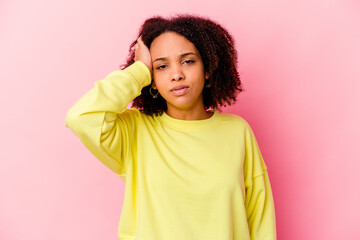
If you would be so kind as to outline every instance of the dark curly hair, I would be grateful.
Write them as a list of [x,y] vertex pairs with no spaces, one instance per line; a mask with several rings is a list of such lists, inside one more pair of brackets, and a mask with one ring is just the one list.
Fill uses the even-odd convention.
[[[200,54],[203,61],[205,72],[208,72],[210,77],[205,84],[210,84],[210,87],[203,87],[203,100],[205,109],[213,108],[220,111],[222,106],[230,105],[236,102],[236,94],[243,91],[239,75],[236,67],[237,61],[237,52],[234,46],[234,40],[227,30],[215,22],[208,18],[187,14],[177,14],[176,16],[166,19],[160,16],[156,16],[146,19],[141,27],[137,39],[141,35],[144,43],[149,49],[151,44],[155,38],[165,32],[174,32],[183,36],[195,45]],[[148,115],[160,115],[168,108],[165,99],[160,95],[156,98],[152,97],[149,92],[150,84],[142,89],[141,94],[133,100],[132,106],[137,108],[144,113]],[[123,69],[134,63],[135,51],[132,47],[137,43],[136,39],[130,46],[129,53],[126,64],[121,65],[119,69]]]

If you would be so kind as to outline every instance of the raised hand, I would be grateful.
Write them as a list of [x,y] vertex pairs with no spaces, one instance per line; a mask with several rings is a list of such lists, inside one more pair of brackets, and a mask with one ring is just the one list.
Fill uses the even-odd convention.
[[137,43],[134,45],[135,55],[135,61],[142,61],[149,69],[152,74],[152,63],[151,58],[150,51],[147,46],[146,46],[142,40],[142,36],[141,36],[137,39]]

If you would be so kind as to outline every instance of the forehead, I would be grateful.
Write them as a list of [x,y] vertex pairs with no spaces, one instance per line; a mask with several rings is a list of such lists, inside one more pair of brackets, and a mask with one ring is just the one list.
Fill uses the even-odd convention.
[[168,55],[179,54],[191,51],[197,53],[198,55],[198,51],[193,43],[188,40],[183,36],[177,33],[171,32],[165,32],[160,35],[154,39],[150,47],[150,50],[152,57],[167,57]]

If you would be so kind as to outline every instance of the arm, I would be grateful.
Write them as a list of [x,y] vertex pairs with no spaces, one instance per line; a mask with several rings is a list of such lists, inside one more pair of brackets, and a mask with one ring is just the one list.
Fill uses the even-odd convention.
[[110,73],[102,80],[95,82],[94,87],[84,95],[68,110],[65,122],[65,126],[71,129],[94,156],[119,176],[125,175],[127,163],[130,156],[130,145],[136,129],[137,110],[133,109],[126,109],[127,105],[136,97],[141,94],[141,89],[151,83],[151,75],[147,66],[142,61],[137,61],[123,70],[117,70]]
[[253,132],[249,126],[246,133],[246,155],[244,171],[246,191],[246,197],[245,204],[247,216],[250,235],[252,240],[276,240],[276,226],[274,202],[267,169],[261,154],[260,150]]

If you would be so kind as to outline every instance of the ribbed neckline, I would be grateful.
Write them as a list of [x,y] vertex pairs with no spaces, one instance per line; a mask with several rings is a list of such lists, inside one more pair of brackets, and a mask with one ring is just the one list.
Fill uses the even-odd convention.
[[210,112],[214,112],[214,113],[210,118],[199,120],[184,120],[178,119],[171,117],[164,112],[160,117],[159,115],[159,120],[167,126],[178,130],[187,131],[197,131],[207,129],[211,127],[218,122],[219,118],[219,113],[215,110],[209,110]]

